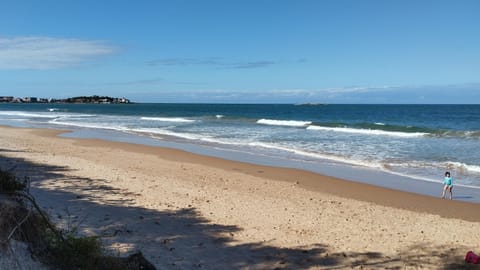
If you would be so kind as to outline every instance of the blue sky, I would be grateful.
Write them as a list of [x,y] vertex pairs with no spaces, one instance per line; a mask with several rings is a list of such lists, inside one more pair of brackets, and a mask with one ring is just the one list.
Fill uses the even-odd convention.
[[310,102],[341,103],[480,103],[480,1],[319,1],[198,1],[100,1],[44,0],[40,1],[2,0],[0,4],[0,95],[51,97],[65,97],[94,94],[126,97],[139,102],[206,102],[287,103]]

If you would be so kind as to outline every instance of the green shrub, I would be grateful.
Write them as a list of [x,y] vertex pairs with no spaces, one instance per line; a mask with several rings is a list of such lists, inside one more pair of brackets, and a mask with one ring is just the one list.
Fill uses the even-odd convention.
[[0,170],[0,192],[10,193],[12,192],[21,191],[25,190],[26,186],[26,184],[21,182],[11,173],[7,171],[4,171]]
[[50,263],[56,267],[63,269],[94,269],[97,262],[102,255],[100,241],[95,237],[77,237],[73,235],[67,235],[64,240],[52,235],[50,238]]
[[[151,263],[146,260],[140,252],[125,258],[104,255],[100,241],[97,237],[75,236],[76,229],[67,232],[63,232],[57,229],[50,221],[48,216],[43,212],[35,201],[34,197],[29,194],[27,186],[27,177],[22,184],[11,172],[0,170],[0,193],[16,194],[13,205],[10,210],[5,204],[1,209],[5,210],[1,212],[1,216],[0,229],[5,230],[7,235],[16,225],[20,228],[13,234],[14,238],[28,243],[34,256],[44,263],[55,269],[124,270],[142,269],[147,270],[156,268]],[[25,217],[25,221],[21,225],[17,222]],[[31,209],[38,210],[31,213]]]

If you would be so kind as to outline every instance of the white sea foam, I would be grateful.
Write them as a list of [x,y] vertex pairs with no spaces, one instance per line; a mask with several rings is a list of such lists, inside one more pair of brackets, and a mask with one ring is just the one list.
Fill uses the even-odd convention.
[[[396,175],[404,177],[418,180],[435,183],[439,183],[440,181],[440,180],[427,177],[421,176],[405,173],[395,172],[387,170],[387,172],[393,175]],[[478,186],[473,185],[469,184],[463,184],[455,183],[455,186],[459,186],[469,188],[476,189],[480,189],[480,187]]]
[[[474,175],[478,175],[480,172],[480,166],[470,165],[458,162],[439,162],[417,161],[404,161],[406,162],[387,163],[383,165],[385,171],[392,174],[424,181],[433,182],[437,183],[441,182],[443,172],[446,170],[450,171],[456,178],[455,185],[460,186],[478,189],[480,188],[477,184],[471,185],[476,181],[470,182],[468,178]],[[463,178],[467,175],[467,179]]]
[[102,124],[83,122],[72,122],[56,119],[49,121],[50,124],[61,125],[78,127],[96,129],[104,129],[121,131],[125,131],[128,129],[125,127],[116,125],[106,124]]
[[51,119],[60,118],[89,117],[93,117],[96,115],[86,114],[77,114],[71,113],[73,114],[63,113],[58,113],[54,111],[52,112],[35,112],[15,111],[0,111],[0,115],[9,116],[21,117],[28,118],[46,118]]
[[[447,162],[429,163],[401,161],[397,164],[391,164],[392,168],[384,165],[381,160],[374,159],[364,160],[361,156],[360,158],[344,156],[340,153],[336,154],[305,150],[293,145],[284,145],[280,143],[268,142],[252,141],[252,138],[218,138],[201,133],[194,133],[177,132],[173,130],[158,128],[129,128],[118,126],[118,122],[100,123],[92,123],[69,121],[69,118],[63,119],[59,118],[50,121],[51,123],[75,126],[79,127],[105,129],[113,130],[131,133],[143,134],[157,139],[163,135],[191,141],[202,142],[208,143],[214,145],[231,145],[231,149],[242,149],[248,152],[254,151],[258,154],[275,155],[273,156],[287,157],[291,160],[305,161],[312,160],[324,160],[380,170],[396,175],[413,178],[424,181],[437,182],[439,179],[433,179],[430,173],[423,174],[415,171],[423,168],[430,172],[446,169],[467,175],[476,175],[480,174],[480,166],[466,164],[458,162]],[[368,134],[397,136],[406,137],[405,134],[412,135],[411,133],[392,132],[377,130],[337,128],[313,126],[309,126],[308,129],[318,129],[330,131]],[[460,180],[455,184],[459,185],[466,184]],[[410,137],[422,136],[418,134]],[[395,169],[397,166],[399,170]]]
[[190,123],[195,122],[195,120],[178,117],[141,117],[141,120],[155,121],[170,122],[177,122]]
[[425,162],[416,161],[414,162],[404,162],[392,164],[397,167],[426,169],[427,168],[437,170],[441,169],[457,171],[457,172],[466,173],[466,172],[480,174],[480,165],[473,165],[467,164],[460,162],[449,161],[445,162],[431,162],[423,161]]
[[200,140],[203,136],[198,135],[194,134],[182,133],[170,131],[165,129],[153,128],[135,128],[133,129],[129,129],[128,131],[136,132],[139,133],[143,133],[161,135],[176,137],[191,140]]
[[329,154],[316,153],[297,149],[289,146],[282,146],[278,144],[253,141],[219,139],[207,136],[203,134],[199,134],[181,133],[159,128],[135,128],[133,129],[127,129],[127,131],[157,135],[163,135],[192,140],[202,141],[215,144],[228,145],[245,146],[258,148],[259,147],[266,149],[275,150],[294,154],[300,156],[308,157],[316,159],[330,160],[330,161],[359,166],[380,169],[381,165],[374,162],[363,161],[359,160],[351,159]]
[[264,119],[260,119],[255,123],[267,125],[284,126],[300,127],[304,127],[309,125],[313,122],[308,121],[304,121],[286,120],[280,120]]
[[458,171],[463,172],[465,172],[480,173],[480,166],[476,165],[471,165],[459,162],[446,162],[445,164],[447,168],[447,169],[451,168]]
[[470,137],[480,137],[480,131],[476,130],[478,131],[466,131],[464,132],[465,136]]
[[385,126],[385,123],[377,122],[373,124],[377,125],[384,126]]
[[38,118],[56,118],[60,116],[58,115],[46,113],[33,113],[17,111],[0,111],[0,115],[9,116],[26,117],[33,118],[31,117]]
[[335,132],[351,133],[356,134],[374,135],[395,136],[399,137],[408,138],[421,137],[426,135],[429,133],[416,132],[412,133],[392,131],[388,131],[371,129],[361,129],[341,127],[325,127],[321,126],[311,125],[306,128],[309,130],[330,131]]
[[480,138],[480,131],[476,130],[474,131],[451,131],[445,132],[442,134],[440,135],[444,136],[449,137],[454,137],[467,138],[476,139]]
[[315,153],[282,146],[274,144],[269,143],[257,142],[252,142],[247,144],[250,146],[261,147],[271,149],[283,151],[292,153],[297,155],[309,157],[316,159],[330,160],[331,161],[347,164],[358,166],[374,168],[381,168],[381,165],[376,163],[358,160],[341,157],[329,154]]

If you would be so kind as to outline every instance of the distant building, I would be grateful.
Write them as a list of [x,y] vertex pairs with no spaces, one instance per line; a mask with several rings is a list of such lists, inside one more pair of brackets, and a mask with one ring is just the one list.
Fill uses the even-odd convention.
[[0,102],[11,102],[15,99],[14,98],[13,96],[0,96]]
[[123,97],[118,99],[118,103],[130,103],[130,100],[127,99]]
[[49,103],[67,103],[67,99],[58,99],[50,98],[49,101]]
[[95,95],[93,96],[85,96],[75,97],[63,99],[52,99],[54,98],[49,99],[45,98],[29,97],[21,98],[10,96],[0,96],[0,103],[4,103],[8,102],[15,103],[88,103],[105,104],[116,103],[131,104],[130,100],[123,97],[121,98],[115,97],[117,98],[106,96],[99,96]]
[[38,99],[35,97],[25,97],[23,100],[24,102],[29,103],[34,103],[38,102]]

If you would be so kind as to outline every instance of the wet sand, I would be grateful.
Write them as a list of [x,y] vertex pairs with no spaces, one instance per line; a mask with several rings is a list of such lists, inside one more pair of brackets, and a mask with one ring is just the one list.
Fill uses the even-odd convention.
[[62,131],[0,127],[0,164],[2,169],[13,168],[18,175],[28,176],[32,181],[32,192],[40,203],[58,223],[66,228],[78,227],[80,233],[99,236],[111,252],[124,255],[139,250],[160,269],[263,269],[381,269],[398,267],[402,269],[437,269],[446,266],[463,267],[463,257],[468,250],[480,251],[480,204],[446,200],[339,179],[301,170],[256,165],[200,155],[173,149],[91,139],[77,139],[57,137]]

